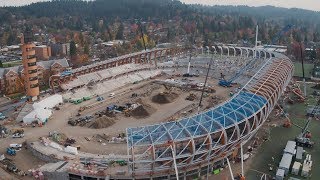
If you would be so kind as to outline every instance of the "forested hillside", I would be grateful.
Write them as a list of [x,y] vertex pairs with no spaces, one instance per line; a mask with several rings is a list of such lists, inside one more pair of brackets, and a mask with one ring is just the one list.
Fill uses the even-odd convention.
[[[103,31],[111,26],[116,22],[127,22],[131,24],[136,23],[137,19],[156,24],[160,24],[168,29],[168,37],[173,36],[187,35],[188,39],[193,42],[200,37],[207,43],[214,41],[225,42],[252,41],[256,23],[260,25],[260,33],[259,38],[265,43],[271,43],[274,36],[285,26],[289,24],[296,25],[292,33],[293,39],[307,42],[312,41],[316,42],[320,41],[319,37],[320,31],[320,13],[306,10],[278,8],[269,6],[264,7],[230,6],[215,6],[187,5],[175,0],[100,0],[92,1],[70,0],[55,0],[51,2],[42,2],[20,7],[8,7],[0,8],[0,23],[3,24],[0,34],[2,38],[8,39],[12,33],[19,33],[18,27],[28,22],[34,26],[44,27],[49,30],[53,31],[66,29],[80,31],[87,27],[92,27],[93,32]],[[282,36],[277,43],[284,44],[288,43],[290,40],[289,36]],[[105,22],[102,28],[98,26],[99,20],[103,20]],[[147,27],[143,30],[147,31]]]

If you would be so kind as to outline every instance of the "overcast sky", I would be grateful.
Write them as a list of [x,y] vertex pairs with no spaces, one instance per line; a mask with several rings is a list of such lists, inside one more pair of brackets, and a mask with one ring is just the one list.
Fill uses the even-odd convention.
[[189,3],[196,3],[210,5],[240,5],[259,6],[270,5],[282,7],[291,8],[295,7],[296,8],[307,9],[311,10],[320,11],[320,0],[181,0],[182,2]]
[[[290,8],[295,7],[305,9],[320,11],[320,0],[181,0],[182,2],[189,3],[196,3],[210,5],[242,5],[257,6],[270,5],[284,7]],[[33,2],[45,1],[47,0],[0,0],[0,6],[13,6],[24,5],[29,4]]]

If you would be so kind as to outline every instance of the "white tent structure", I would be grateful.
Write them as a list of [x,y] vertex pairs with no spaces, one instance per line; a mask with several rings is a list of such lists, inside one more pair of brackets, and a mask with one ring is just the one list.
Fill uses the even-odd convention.
[[47,121],[53,113],[52,110],[52,108],[59,104],[63,102],[62,96],[58,94],[56,94],[44,99],[39,102],[33,104],[33,111],[32,111],[23,118],[23,122],[27,124],[29,124],[33,122],[34,121],[42,122],[43,123],[47,122]]
[[36,109],[40,108],[47,109],[51,109],[55,106],[58,105],[58,104],[63,102],[62,95],[56,94],[54,95],[53,95],[40,101],[41,102],[35,103],[33,104],[33,108]]
[[27,124],[29,124],[33,122],[34,121],[42,122],[43,123],[47,122],[47,121],[52,114],[52,111],[47,109],[43,109],[39,108],[40,109],[36,109],[31,112],[23,118],[23,122]]

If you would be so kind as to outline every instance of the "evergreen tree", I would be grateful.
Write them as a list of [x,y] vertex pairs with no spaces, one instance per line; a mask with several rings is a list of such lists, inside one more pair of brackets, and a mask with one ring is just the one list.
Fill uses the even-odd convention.
[[121,22],[121,24],[118,29],[116,36],[116,39],[119,40],[123,40],[124,38],[124,34],[123,36],[124,30],[124,26]]
[[73,41],[71,41],[70,44],[70,56],[72,57],[77,55],[77,50],[76,43]]

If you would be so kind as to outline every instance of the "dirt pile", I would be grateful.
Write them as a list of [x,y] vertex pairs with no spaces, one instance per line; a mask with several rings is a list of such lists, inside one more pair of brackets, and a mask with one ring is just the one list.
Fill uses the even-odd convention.
[[100,129],[109,127],[113,125],[114,123],[115,125],[115,120],[106,116],[102,116],[104,117],[100,117],[96,119],[91,122],[90,122],[85,125],[89,128],[96,129]]
[[156,95],[152,97],[152,102],[160,104],[165,104],[173,102],[176,98],[178,98],[179,95],[176,93],[160,93],[156,94]]
[[144,118],[148,117],[155,111],[153,107],[152,109],[152,107],[148,105],[140,104],[139,106],[134,109],[130,112],[130,116],[131,116],[135,118]]

